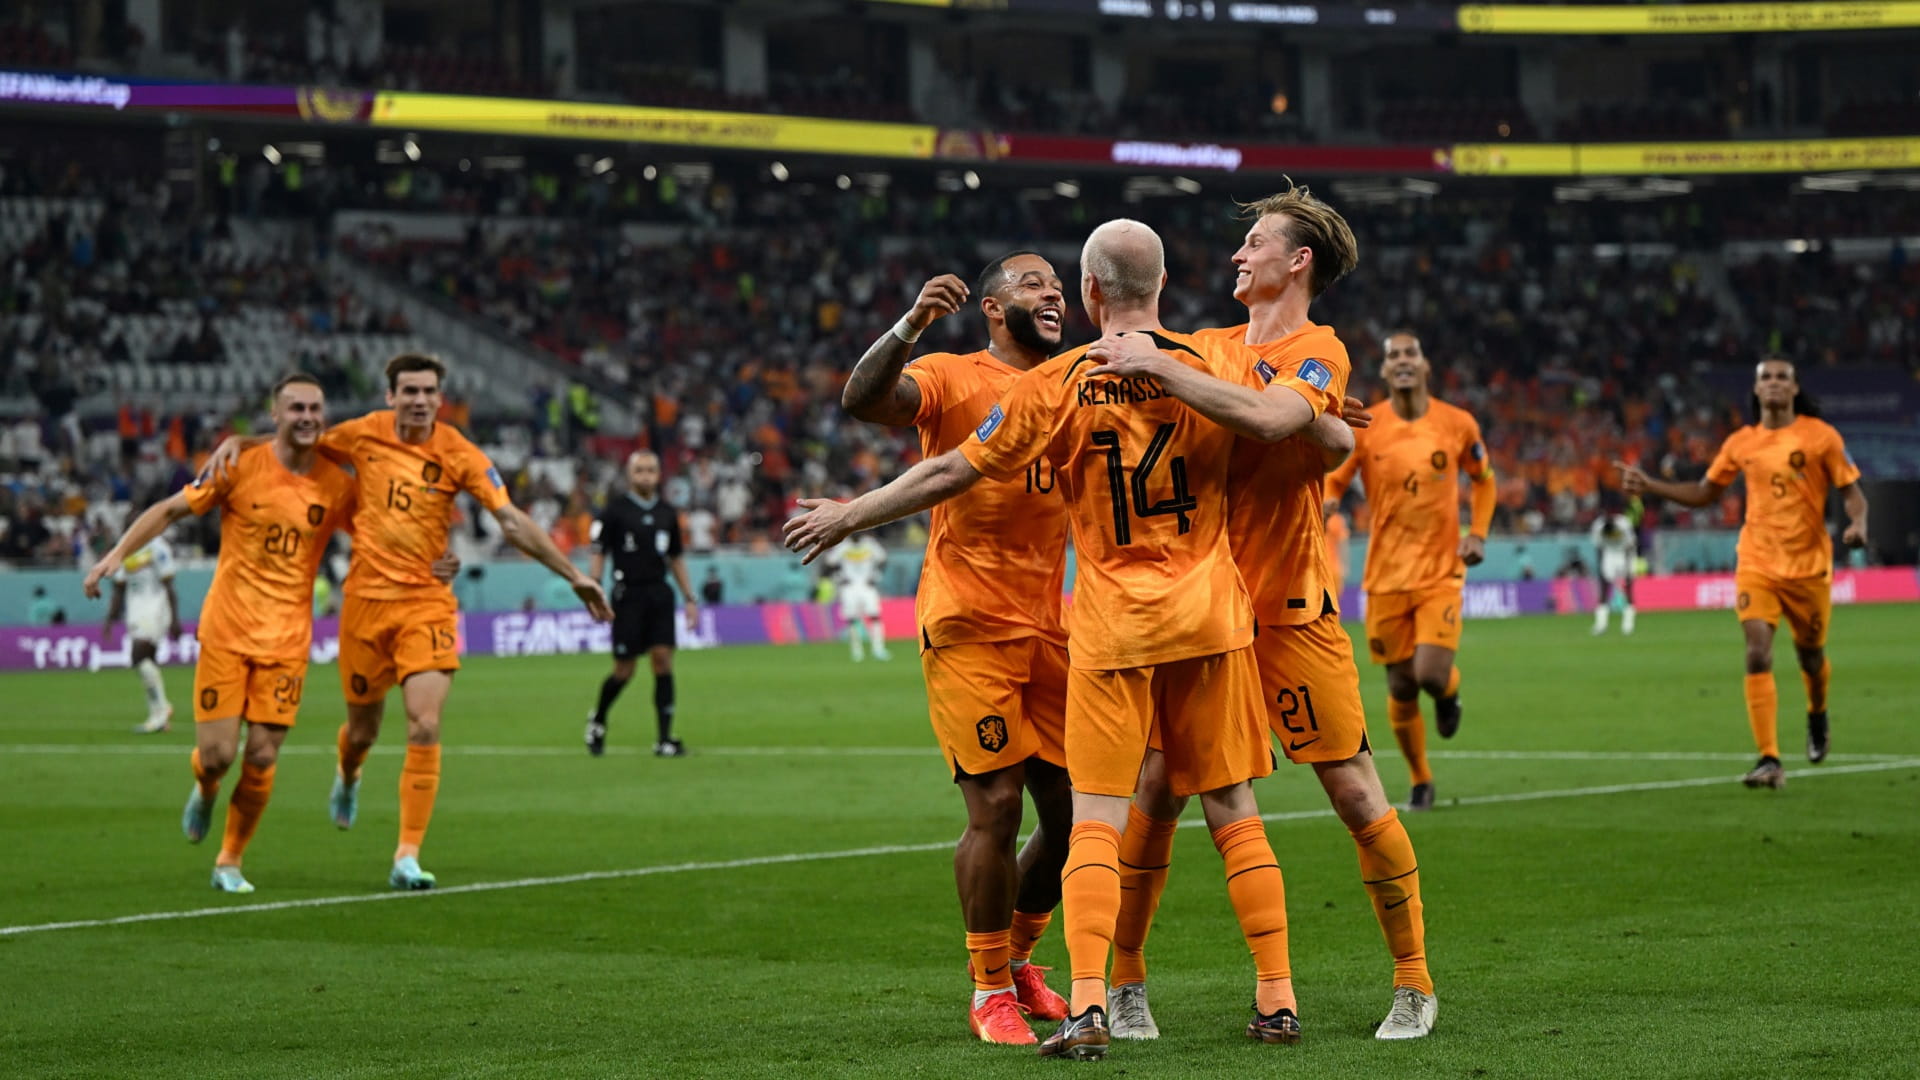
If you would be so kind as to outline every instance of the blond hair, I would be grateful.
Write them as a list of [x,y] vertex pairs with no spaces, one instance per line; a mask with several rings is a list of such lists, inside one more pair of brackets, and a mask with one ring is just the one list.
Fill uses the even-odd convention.
[[1259,200],[1239,204],[1245,218],[1257,221],[1273,215],[1285,216],[1285,227],[1280,231],[1293,246],[1308,248],[1313,255],[1309,283],[1312,297],[1317,298],[1330,286],[1352,271],[1358,264],[1358,245],[1351,228],[1342,216],[1303,185],[1296,185],[1287,177],[1287,189]]

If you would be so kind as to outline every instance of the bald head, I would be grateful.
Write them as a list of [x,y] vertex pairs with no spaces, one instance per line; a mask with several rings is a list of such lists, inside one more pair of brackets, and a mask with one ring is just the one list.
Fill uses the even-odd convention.
[[651,450],[635,450],[626,461],[626,472],[630,487],[633,493],[643,499],[652,499],[658,490],[661,477],[660,459]]
[[1165,259],[1162,240],[1149,226],[1130,219],[1116,219],[1098,226],[1086,240],[1081,257],[1083,292],[1087,292],[1088,280],[1097,282],[1102,301],[1108,306],[1143,306],[1156,300],[1165,280]]

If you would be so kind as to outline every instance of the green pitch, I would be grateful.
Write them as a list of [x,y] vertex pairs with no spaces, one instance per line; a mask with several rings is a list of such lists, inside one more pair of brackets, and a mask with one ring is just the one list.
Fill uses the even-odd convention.
[[[401,719],[369,764],[358,827],[340,834],[325,817],[334,731],[344,714],[329,669],[317,669],[246,869],[258,893],[225,898],[206,885],[219,834],[193,849],[178,834],[191,723],[157,738],[127,733],[142,711],[137,681],[128,673],[0,676],[0,1042],[0,1077],[997,1077],[1077,1070],[967,1038],[965,965],[947,847],[962,827],[961,805],[930,745],[914,658],[853,666],[839,647],[728,649],[679,657],[683,760],[652,758],[650,693],[643,674],[616,709],[607,758],[585,756],[580,724],[607,664],[602,658],[475,660],[459,678],[448,716],[444,785],[423,861],[446,888],[397,898],[383,887],[394,836]],[[1911,1076],[1920,911],[1919,607],[1843,607],[1834,618],[1833,759],[1810,768],[1800,752],[1803,692],[1783,636],[1778,672],[1789,783],[1784,792],[1746,791],[1735,780],[1750,764],[1737,630],[1727,614],[1645,615],[1635,638],[1589,639],[1584,617],[1474,623],[1464,641],[1466,723],[1454,741],[1432,740],[1441,808],[1408,821],[1421,858],[1430,955],[1442,1005],[1436,1035],[1420,1043],[1378,1044],[1370,1034],[1388,1006],[1388,962],[1346,837],[1307,771],[1287,766],[1257,787],[1286,876],[1305,1044],[1261,1047],[1243,1038],[1252,975],[1204,829],[1184,830],[1149,956],[1160,1043],[1118,1045],[1101,1069],[1131,1077]],[[1389,794],[1405,798],[1405,769],[1391,748],[1378,672],[1362,671]],[[103,925],[97,919],[310,901],[318,904]],[[1065,964],[1058,919],[1035,960]],[[187,673],[173,669],[168,689],[185,716]]]

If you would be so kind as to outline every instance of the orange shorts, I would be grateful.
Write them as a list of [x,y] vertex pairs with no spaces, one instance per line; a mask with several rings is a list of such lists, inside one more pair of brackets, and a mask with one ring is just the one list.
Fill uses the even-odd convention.
[[1227,653],[1175,661],[1149,667],[1115,670],[1071,669],[1068,680],[1066,720],[1067,765],[1075,791],[1128,798],[1134,793],[1145,752],[1151,744],[1165,753],[1169,785],[1176,796],[1190,796],[1270,775],[1275,764],[1261,707],[1258,669],[1250,646]]
[[1754,572],[1736,571],[1736,616],[1743,622],[1751,620],[1761,621],[1774,628],[1784,613],[1796,645],[1805,648],[1824,648],[1831,612],[1831,574],[1794,579],[1781,579]]
[[1351,641],[1336,614],[1329,613],[1306,624],[1278,627],[1262,627],[1252,646],[1259,669],[1269,725],[1289,760],[1295,763],[1346,761],[1368,748],[1365,713]]
[[1411,659],[1418,645],[1431,645],[1457,651],[1460,643],[1463,585],[1445,584],[1421,590],[1368,594],[1365,622],[1371,660],[1376,665],[1391,665]]
[[1009,641],[961,644],[925,649],[921,655],[932,726],[953,777],[978,776],[1036,757],[1059,766],[1065,766],[1065,707],[1067,687],[1068,657],[1066,647],[1036,636]]
[[292,727],[301,701],[308,660],[259,660],[230,650],[202,645],[196,665],[194,683],[194,715],[196,723],[238,717],[250,722]]
[[381,701],[393,686],[422,671],[458,671],[458,608],[452,597],[417,600],[372,600],[349,595],[344,602],[340,621],[339,670],[345,697],[349,704],[369,704]]

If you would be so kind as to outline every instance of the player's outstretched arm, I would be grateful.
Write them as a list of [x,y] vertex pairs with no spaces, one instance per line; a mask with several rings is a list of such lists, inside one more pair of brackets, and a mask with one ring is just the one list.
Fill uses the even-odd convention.
[[133,521],[118,542],[90,568],[83,581],[83,591],[87,597],[97,599],[100,595],[99,582],[119,570],[126,557],[160,536],[173,523],[193,513],[187,501],[186,491],[182,490],[151,506]]
[[216,446],[201,474],[212,475],[224,480],[229,476],[232,467],[243,452],[255,446],[271,441],[274,436],[270,434],[241,435],[229,436]]
[[568,582],[594,618],[602,622],[611,622],[613,614],[599,582],[590,578],[569,561],[538,526],[522,510],[510,503],[505,503],[493,512],[506,540],[519,550],[528,555]]
[[1353,429],[1345,419],[1329,411],[1318,418],[1301,433],[1303,438],[1322,451],[1323,471],[1331,472],[1345,462],[1352,453],[1356,444]]
[[789,550],[803,553],[803,566],[856,532],[867,530],[929,508],[970,488],[983,476],[957,449],[921,462],[882,487],[847,502],[825,499],[799,499],[803,511],[784,524],[784,544]]
[[1616,460],[1613,464],[1622,474],[1622,489],[1629,496],[1650,494],[1694,508],[1704,507],[1717,502],[1726,490],[1725,486],[1706,480],[1679,482],[1655,480],[1638,467]]
[[912,426],[921,406],[921,393],[914,380],[900,377],[920,334],[936,320],[957,311],[969,296],[966,284],[953,274],[933,278],[924,285],[911,310],[895,326],[879,337],[855,366],[842,393],[842,408],[859,420],[895,426]]
[[1087,356],[1098,363],[1101,370],[1124,376],[1151,376],[1165,391],[1214,422],[1241,436],[1273,443],[1306,429],[1316,418],[1313,407],[1301,394],[1276,383],[1262,390],[1227,382],[1189,365],[1160,350],[1146,334],[1126,333],[1105,336],[1088,349]]
[[1868,533],[1868,501],[1859,483],[1854,482],[1839,489],[1842,499],[1843,508],[1848,518],[1848,524],[1843,533],[1843,543],[1850,547],[1857,548],[1866,546]]

